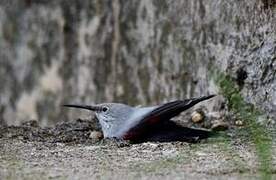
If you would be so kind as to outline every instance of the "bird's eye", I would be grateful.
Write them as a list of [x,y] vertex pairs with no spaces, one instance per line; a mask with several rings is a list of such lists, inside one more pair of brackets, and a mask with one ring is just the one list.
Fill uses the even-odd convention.
[[105,112],[109,109],[107,107],[103,107],[102,110],[104,112]]

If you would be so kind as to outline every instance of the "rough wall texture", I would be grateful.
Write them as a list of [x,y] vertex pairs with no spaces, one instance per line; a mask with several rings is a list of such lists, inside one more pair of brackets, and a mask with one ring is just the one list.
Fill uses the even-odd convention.
[[[273,119],[276,115],[276,5],[275,1],[247,0],[216,0],[185,0],[155,1],[142,0],[124,1],[90,0],[74,1],[60,0],[55,1],[37,0],[5,0],[0,2],[0,123],[16,124],[23,120],[37,119],[43,124],[51,124],[61,119],[65,120],[73,116],[72,112],[62,110],[59,105],[63,103],[74,102],[90,104],[106,101],[116,101],[135,105],[140,104],[145,105],[154,104],[171,100],[219,92],[214,80],[211,71],[216,69],[229,75],[235,79],[245,100],[263,111]],[[214,104],[211,108],[218,108]]]

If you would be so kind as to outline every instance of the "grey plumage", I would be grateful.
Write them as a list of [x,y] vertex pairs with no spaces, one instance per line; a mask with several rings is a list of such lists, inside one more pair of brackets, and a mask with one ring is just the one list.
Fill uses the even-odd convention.
[[116,103],[106,103],[95,105],[90,106],[86,105],[75,105],[69,104],[64,106],[68,107],[79,108],[90,110],[95,112],[96,116],[99,121],[105,138],[113,138],[129,140],[151,140],[153,135],[158,142],[158,136],[163,137],[163,139],[166,139],[166,133],[168,136],[176,136],[176,140],[181,140],[180,136],[198,137],[204,131],[198,130],[191,130],[187,128],[181,130],[178,126],[172,124],[171,118],[178,115],[183,111],[193,106],[201,101],[214,97],[214,95],[195,98],[184,100],[180,100],[171,102],[156,106],[148,107],[132,107],[124,104]]

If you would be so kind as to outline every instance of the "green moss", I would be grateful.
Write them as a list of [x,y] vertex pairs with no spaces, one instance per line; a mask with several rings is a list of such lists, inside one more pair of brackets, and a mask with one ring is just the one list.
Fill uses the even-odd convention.
[[261,111],[256,108],[251,104],[245,102],[243,99],[235,82],[231,77],[219,72],[212,72],[212,74],[215,79],[218,86],[220,87],[220,91],[228,101],[228,106],[236,115],[238,119],[242,119],[246,125],[241,131],[243,132],[239,135],[244,135],[245,140],[248,136],[256,147],[256,151],[260,164],[259,170],[262,175],[262,179],[271,179],[271,175],[272,167],[271,169],[272,159],[272,151],[271,153],[272,145],[272,139],[265,127],[257,122],[258,117],[262,115]]

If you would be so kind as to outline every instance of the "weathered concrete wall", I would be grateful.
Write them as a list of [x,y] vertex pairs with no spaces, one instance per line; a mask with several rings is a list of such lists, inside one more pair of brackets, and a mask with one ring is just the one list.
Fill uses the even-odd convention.
[[[263,111],[273,119],[276,115],[276,5],[271,1],[252,0],[248,1],[231,0],[227,1],[199,0],[192,1],[188,0],[154,1],[144,0],[122,1],[117,0],[111,1],[94,0],[70,1],[63,0],[53,1],[36,0],[17,0],[11,1],[5,0],[0,2],[0,113],[0,122],[15,124],[24,120],[37,119],[43,124],[51,124],[61,119],[65,120],[73,116],[72,111],[65,111],[59,107],[61,103],[75,102],[88,104],[106,101],[112,101],[148,105],[176,99],[218,92],[219,87],[215,84],[212,70],[218,70],[231,76],[236,81],[245,100]],[[218,108],[219,102],[209,108]]]

